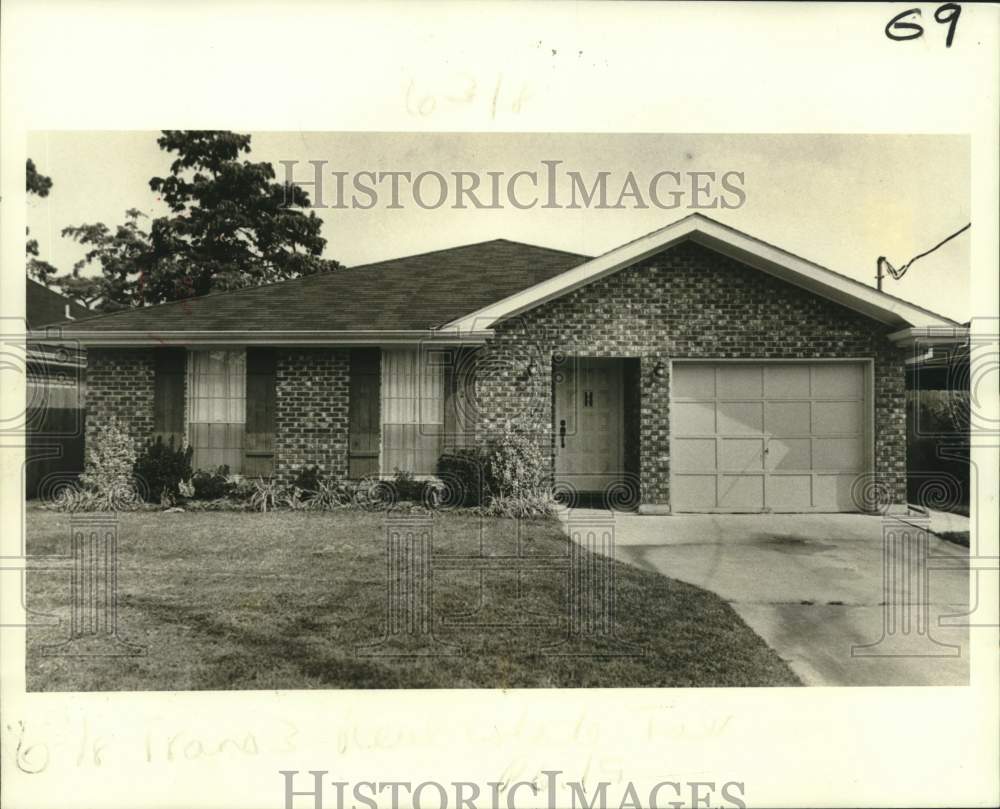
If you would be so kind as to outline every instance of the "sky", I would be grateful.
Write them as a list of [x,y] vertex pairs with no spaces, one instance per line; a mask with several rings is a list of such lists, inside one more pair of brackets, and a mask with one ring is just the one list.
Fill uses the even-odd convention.
[[[595,256],[692,213],[690,205],[717,199],[733,205],[741,200],[717,187],[723,173],[739,172],[744,199],[738,207],[706,209],[702,213],[811,261],[873,285],[877,258],[883,254],[897,268],[970,222],[970,144],[965,136],[913,135],[855,135],[533,134],[257,132],[252,134],[250,160],[271,162],[283,177],[282,161],[296,161],[296,180],[313,180],[311,161],[324,161],[323,199],[328,205],[336,200],[335,172],[346,172],[344,199],[350,204],[352,180],[358,172],[438,172],[448,180],[448,203],[430,210],[439,192],[436,179],[422,183],[424,206],[417,204],[408,184],[401,179],[400,208],[392,208],[389,180],[377,185],[378,201],[372,208],[316,208],[324,223],[325,255],[349,266],[502,237]],[[172,158],[156,145],[157,132],[62,132],[31,132],[27,153],[54,183],[48,197],[28,200],[28,224],[44,258],[65,273],[82,257],[85,249],[59,234],[67,226],[101,221],[112,227],[124,221],[124,210],[135,207],[152,218],[167,212],[147,183],[152,176],[166,176]],[[901,281],[886,279],[884,290],[956,320],[967,321],[973,314],[969,298],[970,242],[968,231],[913,266]],[[510,176],[519,171],[546,172],[543,160],[559,160],[558,207],[544,209],[545,187],[538,192],[539,204],[527,211],[516,208],[504,191]],[[625,197],[622,208],[570,207],[568,172],[576,171],[589,187],[601,172],[608,172],[609,206],[614,204],[631,171],[646,208],[635,208],[635,197]],[[489,204],[489,172],[503,172],[499,209],[454,208],[455,172],[473,172],[481,179],[480,198]],[[666,171],[679,173],[685,192],[677,208],[666,210],[653,205],[648,189],[653,176]],[[691,172],[715,172],[717,194],[691,196]],[[523,177],[515,188],[515,200],[527,204],[535,195]],[[673,178],[668,174],[659,187],[661,201],[667,201]],[[363,205],[372,197],[355,194]]]

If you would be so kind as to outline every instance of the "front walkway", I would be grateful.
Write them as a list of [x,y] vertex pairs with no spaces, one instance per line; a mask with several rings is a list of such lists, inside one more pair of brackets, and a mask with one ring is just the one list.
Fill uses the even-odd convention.
[[[911,516],[905,526],[893,518],[853,514],[791,515],[699,515],[643,516],[618,512],[613,514],[617,559],[710,590],[726,599],[747,624],[784,658],[805,684],[830,686],[867,685],[963,685],[968,683],[968,630],[959,616],[968,610],[968,549],[929,535],[926,566],[919,563],[919,557],[896,554],[904,545],[908,551],[920,550],[910,539],[895,542],[904,529],[913,537],[921,521]],[[927,577],[930,598],[912,599],[886,587],[882,574],[918,576],[923,571]],[[610,519],[613,513],[576,509],[562,513],[566,527]],[[884,546],[893,550],[886,565]],[[726,650],[705,650],[722,655]]]

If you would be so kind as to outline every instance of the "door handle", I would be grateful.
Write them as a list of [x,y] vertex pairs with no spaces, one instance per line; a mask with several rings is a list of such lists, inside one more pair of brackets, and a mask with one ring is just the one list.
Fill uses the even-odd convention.
[[560,437],[560,447],[565,449],[566,424],[566,420],[564,419],[560,421],[559,433]]

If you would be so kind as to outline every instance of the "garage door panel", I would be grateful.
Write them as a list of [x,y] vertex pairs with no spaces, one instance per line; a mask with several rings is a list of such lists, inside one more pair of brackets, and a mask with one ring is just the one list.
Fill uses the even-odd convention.
[[687,366],[679,372],[675,371],[672,383],[672,394],[675,399],[687,398],[704,399],[713,399],[715,395],[715,366]]
[[724,438],[720,440],[719,457],[720,470],[731,471],[763,470],[764,447],[765,443],[763,438]]
[[814,440],[813,455],[813,464],[815,469],[857,472],[862,471],[864,461],[862,440],[858,438],[818,438]]
[[781,471],[794,470],[810,470],[812,466],[812,440],[808,438],[772,438],[768,442],[767,463],[768,469]]
[[864,378],[862,366],[854,364],[819,364],[811,366],[812,370],[812,395],[833,398],[862,398],[864,393]]
[[718,403],[718,430],[721,435],[763,434],[763,402],[733,402],[723,401]]
[[763,370],[761,366],[753,365],[738,365],[726,366],[717,366],[716,377],[717,397],[721,399],[734,398],[759,398],[763,396]]
[[714,434],[716,430],[715,402],[674,402],[672,409],[672,430],[677,436],[708,434]]
[[716,440],[712,438],[678,438],[673,443],[673,452],[671,458],[674,470],[678,472],[710,471],[714,472],[716,468]]
[[794,398],[810,398],[810,366],[804,365],[776,365],[774,366],[764,366],[763,373],[764,384],[763,397],[771,399]]
[[813,491],[813,507],[818,510],[829,511],[838,511],[857,510],[857,505],[853,503],[852,491],[857,474],[818,474],[814,476]]
[[719,507],[739,511],[758,511],[764,508],[764,475],[720,475],[718,486],[718,499]]
[[809,435],[811,428],[810,401],[797,402],[766,401],[764,405],[765,409],[765,425],[769,434],[778,436],[791,435]]
[[780,511],[790,511],[809,510],[812,505],[812,476],[808,473],[803,475],[771,475],[766,480],[766,501],[769,508]]
[[862,432],[863,422],[863,407],[861,401],[834,402],[818,401],[813,403],[812,410],[812,432],[817,435],[846,434],[856,434]]

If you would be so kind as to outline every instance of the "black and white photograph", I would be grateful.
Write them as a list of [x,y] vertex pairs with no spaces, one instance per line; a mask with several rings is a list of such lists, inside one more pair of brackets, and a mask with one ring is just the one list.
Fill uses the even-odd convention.
[[[997,782],[997,477],[998,429],[997,80],[971,70],[998,60],[996,9],[955,4],[864,4],[540,3],[534,22],[522,3],[414,4],[236,4],[108,6],[107,29],[81,11],[90,4],[4,8],[2,476],[2,806],[241,806],[414,808],[995,805]],[[470,33],[500,12],[519,14],[478,51]],[[33,48],[47,31],[65,81]],[[881,769],[908,760],[905,789]]]
[[[28,552],[74,557],[69,591],[64,568],[29,573],[28,607],[69,624],[29,633],[28,686],[39,690],[960,685],[968,682],[969,461],[968,140],[944,136],[365,135],[171,130],[158,133],[43,133],[31,137],[28,287],[57,317],[34,328],[42,371],[73,364],[53,381],[38,373],[39,414],[80,426],[50,461],[42,426],[27,462]],[[65,388],[72,379],[75,401],[46,408]],[[798,158],[779,172],[772,168],[788,152]]]

